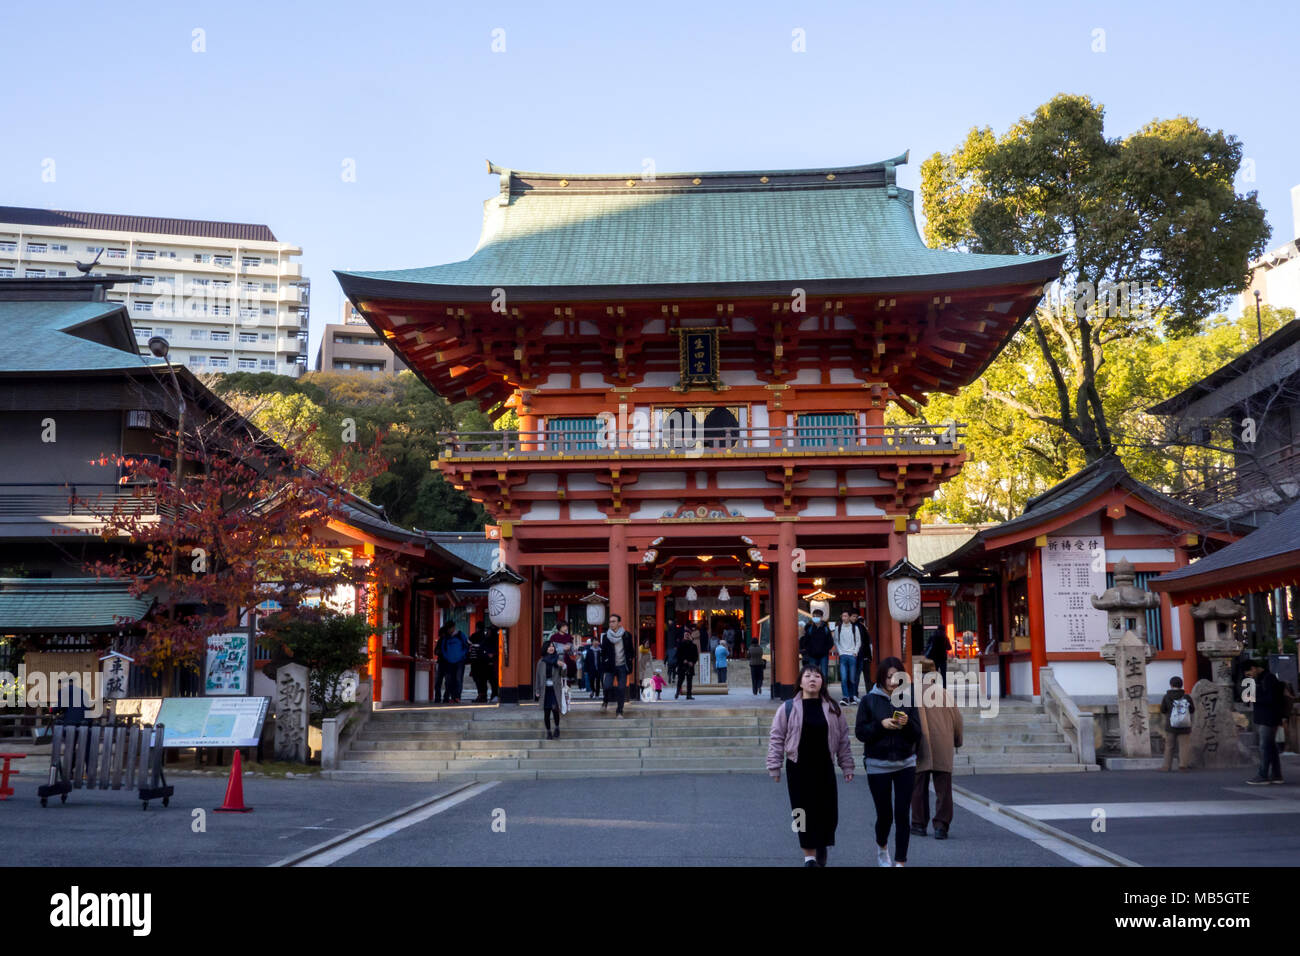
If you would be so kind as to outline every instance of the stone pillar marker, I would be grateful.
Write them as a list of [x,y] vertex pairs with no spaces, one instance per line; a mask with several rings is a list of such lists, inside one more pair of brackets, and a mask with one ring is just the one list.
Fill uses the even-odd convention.
[[1121,560],[1114,569],[1114,585],[1099,596],[1090,597],[1093,607],[1108,611],[1110,640],[1100,649],[1101,656],[1116,667],[1121,746],[1123,757],[1148,758],[1152,756],[1147,681],[1147,663],[1154,655],[1154,650],[1147,641],[1145,617],[1146,611],[1159,606],[1159,596],[1135,587],[1135,571],[1126,558]]
[[1234,694],[1231,679],[1231,662],[1242,650],[1243,644],[1233,637],[1233,624],[1245,614],[1244,606],[1227,598],[1199,603],[1191,612],[1193,617],[1204,622],[1204,640],[1197,644],[1198,651],[1211,660],[1213,680],[1199,680],[1191,692],[1194,710],[1192,715],[1191,744],[1193,757],[1197,765],[1209,768],[1239,766],[1249,762],[1249,756],[1239,740],[1239,732],[1233,713]]
[[308,681],[308,668],[299,664],[281,664],[277,669],[275,740],[274,747],[276,760],[305,763],[307,759],[310,700]]

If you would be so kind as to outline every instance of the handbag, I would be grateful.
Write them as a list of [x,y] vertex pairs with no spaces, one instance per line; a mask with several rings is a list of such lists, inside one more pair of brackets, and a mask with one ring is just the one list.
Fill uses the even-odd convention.
[[560,697],[560,711],[562,715],[567,714],[569,710],[571,698],[570,689],[566,680],[563,684]]

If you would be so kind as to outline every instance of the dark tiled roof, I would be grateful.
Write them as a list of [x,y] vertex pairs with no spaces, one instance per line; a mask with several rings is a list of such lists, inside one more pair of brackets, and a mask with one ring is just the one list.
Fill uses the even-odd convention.
[[[5,345],[0,351],[0,374],[19,373],[127,370],[135,371],[151,365],[164,365],[163,360],[138,354],[133,347],[134,339],[125,309],[120,303],[72,301],[0,301],[0,335]],[[96,340],[92,337],[119,341],[119,348]]]
[[492,565],[498,550],[498,543],[485,538],[482,530],[469,532],[424,532],[427,537],[442,548],[456,555],[469,564],[482,569],[485,576]]
[[1209,394],[1231,381],[1258,367],[1260,363],[1300,340],[1300,318],[1286,324],[1249,350],[1190,386],[1182,392],[1147,409],[1150,414],[1166,415],[1179,413],[1197,399]]
[[0,632],[70,632],[94,630],[109,631],[120,629],[143,618],[153,604],[153,597],[134,598],[127,592],[128,581],[112,579],[28,579],[0,578]]
[[1022,514],[978,533],[954,552],[927,565],[926,572],[932,574],[950,570],[963,558],[980,552],[998,538],[1045,523],[1118,487],[1162,512],[1195,528],[1223,530],[1233,534],[1248,534],[1254,526],[1195,509],[1159,492],[1130,476],[1119,459],[1113,455],[1108,455],[1082,469],[1074,475],[1028,501]]
[[267,225],[69,211],[0,206],[0,223],[13,223],[33,226],[82,228],[109,231],[134,232],[249,241],[278,241]]
[[1164,574],[1153,580],[1157,584],[1171,584],[1193,578],[1204,580],[1206,575],[1213,575],[1215,579],[1229,583],[1235,578],[1232,572],[1247,564],[1272,559],[1280,559],[1289,554],[1294,556],[1289,565],[1294,569],[1300,569],[1300,500],[1282,513],[1245,537],[1187,566]]

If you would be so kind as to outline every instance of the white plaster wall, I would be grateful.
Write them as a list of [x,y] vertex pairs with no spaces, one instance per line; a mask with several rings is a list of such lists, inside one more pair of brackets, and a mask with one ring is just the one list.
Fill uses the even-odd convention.
[[1170,614],[1171,632],[1171,642],[1170,647],[1174,650],[1183,650],[1179,611],[1177,607],[1173,607]]
[[605,516],[593,502],[587,501],[575,501],[570,503],[570,520],[602,520]]
[[1167,533],[1167,529],[1143,516],[1127,512],[1124,517],[1115,520],[1113,524],[1116,533],[1123,534],[1150,534]]
[[833,321],[833,328],[851,330],[855,328],[855,323],[850,317],[841,315],[835,315]]
[[545,520],[558,520],[560,516],[560,504],[555,501],[532,502],[528,510],[522,513],[523,518],[534,521]]
[[607,486],[602,485],[590,474],[572,473],[567,476],[567,487],[569,491],[599,491],[607,488]]
[[578,330],[579,334],[599,334],[599,328],[597,324],[591,321],[581,320],[578,325]]
[[639,384],[644,387],[669,387],[677,384],[680,377],[678,373],[667,371],[652,371],[646,373]]
[[581,388],[603,388],[607,386],[603,372],[584,372],[580,374],[579,383]]
[[887,513],[877,506],[871,498],[849,498],[846,502],[846,514],[850,516],[881,516]]
[[729,499],[722,502],[723,506],[729,510],[738,510],[743,516],[751,518],[758,517],[772,517],[774,513],[769,509],[763,506],[761,499]]
[[[1155,702],[1159,702],[1170,688],[1169,681],[1174,676],[1182,677],[1182,661],[1161,660],[1148,663],[1148,689],[1149,699]],[[1183,688],[1187,691],[1191,688]]]
[[1096,661],[1049,661],[1054,676],[1066,693],[1073,697],[1091,697],[1108,695],[1113,700],[1116,693],[1115,668],[1100,658]]
[[719,488],[763,488],[767,483],[763,472],[757,471],[740,471],[736,472],[724,471],[719,471],[717,475],[717,483]]
[[430,701],[430,675],[428,671],[416,671],[413,679],[414,689],[414,700],[418,702]]
[[1033,695],[1032,661],[1015,661],[1010,663],[1008,670],[1009,686],[1006,693],[1010,696],[1028,697]]
[[537,387],[539,390],[550,389],[569,389],[571,382],[571,375],[567,372],[556,372],[549,375],[546,380]]
[[530,473],[524,484],[519,485],[517,490],[528,491],[555,491],[558,487],[558,476],[552,473],[535,473]]
[[1093,534],[1101,534],[1100,511],[1084,517],[1063,528],[1051,532],[1049,536],[1063,536]]
[[649,335],[652,334],[662,334],[666,327],[664,318],[646,320],[643,326],[643,334]]
[[676,472],[647,472],[642,473],[636,485],[637,489],[654,491],[663,490],[686,490],[686,480],[683,474]]
[[1132,564],[1147,563],[1163,563],[1176,561],[1174,549],[1107,549],[1106,558],[1108,563],[1116,563],[1125,558]]
[[817,385],[821,383],[821,372],[819,368],[804,368],[799,370],[796,376],[791,380],[791,384],[798,385]]
[[756,386],[763,383],[752,369],[726,369],[721,372],[720,377],[723,383],[730,386]]
[[735,317],[732,322],[732,332],[751,332],[755,330],[755,326],[752,320],[744,317]]
[[875,469],[851,469],[846,472],[846,478],[849,486],[868,487],[892,487],[891,483],[880,479]]
[[381,702],[400,701],[404,699],[405,689],[405,673],[402,669],[383,667],[382,672],[382,679]]
[[852,384],[864,382],[866,380],[860,376],[852,369],[836,368],[830,369],[830,382],[836,384]]
[[564,321],[554,321],[545,325],[542,332],[543,335],[562,335],[564,330]]
[[634,519],[656,519],[662,517],[664,511],[669,510],[675,511],[680,505],[681,501],[670,499],[647,499],[639,503],[639,509],[629,516]]
[[765,430],[770,427],[769,411],[765,404],[756,404],[750,408],[751,427],[756,430],[756,436],[753,442],[755,447],[764,448],[769,447],[769,438]]
[[811,517],[834,516],[836,512],[836,498],[811,498],[800,512],[802,517]]
[[819,316],[815,315],[809,315],[801,320],[799,326],[799,330],[816,330],[819,325]]
[[828,469],[815,469],[810,471],[806,480],[801,483],[804,487],[821,488],[837,488],[837,482],[835,470]]

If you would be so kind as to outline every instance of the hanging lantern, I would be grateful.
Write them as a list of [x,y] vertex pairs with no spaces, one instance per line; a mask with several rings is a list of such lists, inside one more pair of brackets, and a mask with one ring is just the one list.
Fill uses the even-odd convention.
[[726,603],[730,601],[730,596],[727,588],[724,585],[720,590],[718,596],[718,601],[721,603]]
[[494,626],[505,628],[515,627],[519,620],[522,601],[519,586],[525,579],[502,564],[494,569],[482,582],[489,585],[487,597],[489,619]]
[[595,592],[593,592],[579,600],[587,605],[587,623],[595,627],[601,627],[605,621],[605,604],[607,599]]
[[830,606],[829,602],[836,596],[819,588],[805,596],[810,606],[810,612],[815,612],[820,611],[824,620],[830,621]]
[[887,580],[887,596],[889,610],[892,618],[901,623],[911,623],[918,619],[921,613],[922,597],[920,582],[924,572],[904,558],[880,576]]
[[686,594],[686,598],[688,602],[693,602],[697,601],[698,597],[697,593],[693,587],[688,587]]

